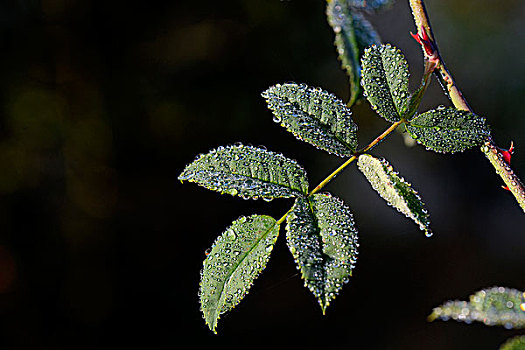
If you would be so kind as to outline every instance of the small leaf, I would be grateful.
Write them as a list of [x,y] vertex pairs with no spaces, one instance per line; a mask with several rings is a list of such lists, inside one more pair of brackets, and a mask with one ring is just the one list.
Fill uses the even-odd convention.
[[364,89],[364,94],[370,103],[372,107],[380,116],[393,123],[399,121],[403,116],[408,106],[410,94],[408,90],[409,78],[409,73],[407,61],[399,49],[387,44],[379,46],[372,46],[366,50],[362,58],[362,78],[361,82]]
[[267,89],[262,95],[266,100],[268,107],[274,113],[274,121],[279,123],[298,138],[330,153],[343,157],[351,156],[357,147],[357,126],[351,118],[351,112],[344,103],[331,94],[321,89],[310,87],[304,84],[299,85],[292,83],[278,84]]
[[301,272],[307,288],[316,296],[324,314],[326,309],[352,274],[352,270],[357,259],[357,234],[352,215],[349,210],[340,199],[327,194],[316,194],[308,199],[299,197],[287,218],[287,240],[288,246]]
[[257,198],[261,197],[267,199],[292,197],[306,194],[308,190],[308,183],[305,170],[293,160],[287,158],[280,154],[261,148],[237,144],[232,146],[220,147],[211,151],[207,154],[198,156],[196,160],[187,166],[180,176],[178,180],[194,182],[206,188],[223,193],[240,196],[244,198]]
[[359,155],[358,162],[358,168],[365,176],[375,191],[390,205],[419,225],[420,229],[424,231],[427,236],[431,236],[429,215],[419,195],[411,186],[408,182],[407,182],[395,172],[390,164],[385,159],[379,159],[367,154]]
[[481,145],[490,134],[490,131],[485,119],[467,111],[459,110],[450,107],[446,108],[442,107],[416,116],[407,124],[406,128],[410,135],[419,143],[436,152],[447,153],[461,152],[472,147]]
[[455,320],[469,323],[473,321],[482,322],[486,325],[493,326],[503,326],[508,329],[517,328],[525,329],[525,293],[521,292],[517,290],[503,287],[495,287],[482,290],[471,296],[469,302],[463,301],[449,301],[433,310],[433,313],[429,316],[429,320],[441,319],[446,321],[451,318]]
[[362,89],[360,83],[361,70],[360,59],[366,47],[373,45],[379,45],[381,42],[379,36],[372,26],[359,12],[355,11],[351,8],[351,2],[343,0],[333,0],[327,2],[326,14],[330,25],[335,33],[335,44],[342,67],[346,72],[350,81],[350,90],[351,94],[350,99],[349,106],[353,105],[362,96]]
[[375,11],[384,9],[390,6],[394,3],[394,0],[346,0],[350,7],[351,6],[357,9],[368,10],[375,10]]
[[217,238],[204,262],[201,274],[200,293],[201,311],[203,312],[206,323],[214,333],[220,315],[232,309],[245,297],[253,282],[266,265],[279,232],[279,226],[274,219],[268,216],[253,215],[248,217],[241,217],[232,223],[221,236]]
[[525,350],[525,336],[517,336],[512,338],[511,338],[504,343],[500,348],[500,350]]

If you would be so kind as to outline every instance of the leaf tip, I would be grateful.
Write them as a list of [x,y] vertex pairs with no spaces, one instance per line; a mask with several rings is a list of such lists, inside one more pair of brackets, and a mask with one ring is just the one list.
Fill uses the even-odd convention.
[[209,329],[211,330],[214,335],[217,335],[218,334],[216,328],[216,321],[214,325],[210,324],[208,324]]
[[216,312],[212,312],[211,310],[205,311],[203,310],[205,322],[209,329],[215,334],[217,334],[216,328],[219,317]]

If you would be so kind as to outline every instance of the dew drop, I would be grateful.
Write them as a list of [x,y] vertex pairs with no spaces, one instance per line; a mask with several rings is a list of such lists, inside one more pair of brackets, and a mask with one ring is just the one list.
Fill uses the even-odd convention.
[[236,239],[236,234],[234,230],[233,229],[229,229],[226,234],[227,234],[227,237],[232,240]]

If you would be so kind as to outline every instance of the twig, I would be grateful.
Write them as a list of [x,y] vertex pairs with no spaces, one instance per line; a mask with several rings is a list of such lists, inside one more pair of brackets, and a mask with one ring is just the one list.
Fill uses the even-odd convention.
[[[427,12],[423,0],[409,0],[410,5],[416,26],[418,29],[418,35],[413,35],[422,47],[425,59],[436,63],[436,70],[439,74],[438,77],[441,83],[447,90],[449,99],[457,109],[464,110],[474,113],[456,84],[452,76],[446,66],[441,56],[434,37]],[[525,211],[525,189],[522,182],[510,167],[510,157],[506,158],[503,152],[508,152],[497,147],[490,135],[480,149],[485,155],[503,180],[508,190],[513,194],[521,208]]]

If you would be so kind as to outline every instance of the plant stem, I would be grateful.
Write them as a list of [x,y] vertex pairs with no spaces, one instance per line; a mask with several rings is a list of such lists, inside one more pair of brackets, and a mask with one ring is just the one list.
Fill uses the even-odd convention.
[[276,225],[280,225],[284,222],[291,211],[292,211],[293,207],[285,213],[276,223]]
[[318,185],[308,194],[308,198],[309,197],[318,192],[327,184],[341,172],[350,164],[357,158],[355,155],[351,157],[344,163],[334,171]]
[[[473,112],[457,86],[452,76],[446,66],[445,63],[440,54],[439,49],[435,40],[433,34],[428,15],[423,0],[409,0],[415,23],[419,31],[424,30],[432,42],[436,52],[437,58],[437,64],[436,71],[439,73],[438,78],[443,86],[446,87],[449,97],[457,109],[466,110],[466,111]],[[423,52],[426,58],[427,54],[423,48]]]
[[[428,15],[423,0],[409,0],[415,24],[419,31],[424,30],[432,42],[437,58],[437,65],[436,69],[439,73],[438,77],[441,83],[447,90],[449,99],[457,109],[464,110],[474,113],[456,84],[452,76],[446,66],[441,56],[433,35]],[[508,163],[504,161],[498,147],[489,135],[481,149],[482,153],[483,152],[507,186],[506,188],[513,194],[521,208],[525,211],[525,189],[520,179],[513,171]],[[425,50],[423,49],[426,60],[429,58]]]
[[406,121],[404,118],[403,118],[398,121],[394,123],[380,135],[364,148],[356,152],[356,156],[366,153],[382,141],[392,132],[400,125]]

